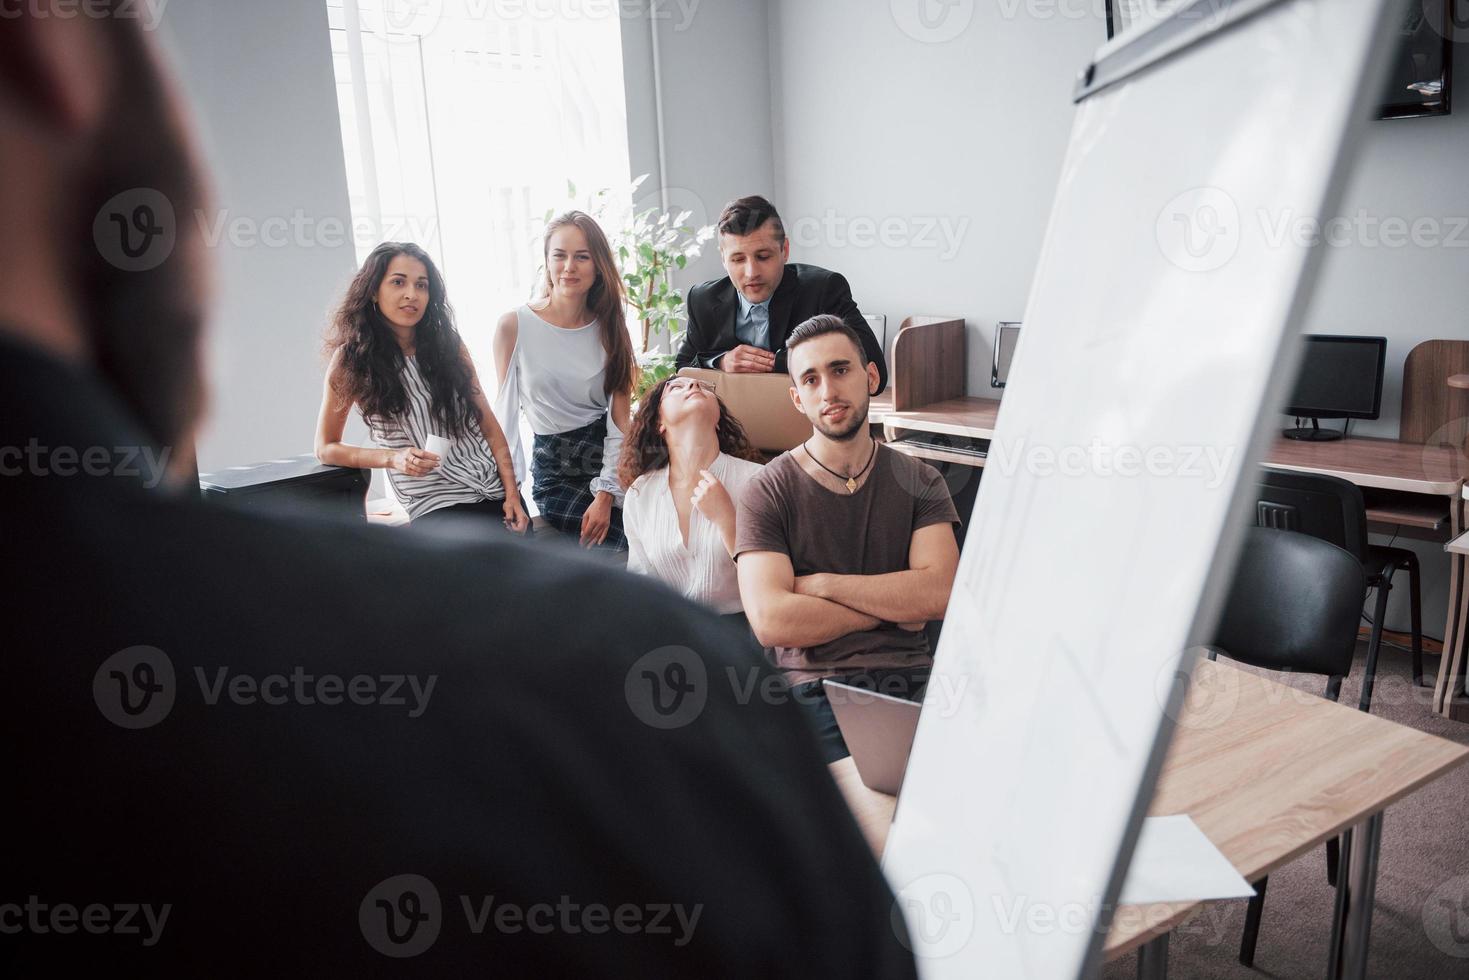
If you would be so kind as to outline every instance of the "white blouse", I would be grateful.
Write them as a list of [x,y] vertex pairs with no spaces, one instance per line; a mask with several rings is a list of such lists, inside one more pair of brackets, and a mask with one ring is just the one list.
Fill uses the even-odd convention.
[[[677,510],[669,485],[669,471],[666,467],[640,475],[627,492],[624,503],[623,520],[629,546],[628,570],[657,578],[691,599],[700,602],[722,614],[742,612],[735,561],[730,557],[718,528],[695,507],[690,513],[688,546],[683,543]],[[727,490],[736,505],[749,481],[764,468],[760,464],[721,453],[709,468]]]
[[524,480],[529,478],[520,437],[520,420],[522,409],[534,435],[551,435],[578,429],[605,416],[607,421],[602,469],[588,484],[592,493],[606,490],[619,502],[624,495],[616,473],[623,437],[610,412],[610,399],[603,389],[607,358],[597,320],[578,328],[560,328],[542,319],[525,304],[517,309],[518,335],[506,378],[502,381],[493,409],[505,435],[516,472]]

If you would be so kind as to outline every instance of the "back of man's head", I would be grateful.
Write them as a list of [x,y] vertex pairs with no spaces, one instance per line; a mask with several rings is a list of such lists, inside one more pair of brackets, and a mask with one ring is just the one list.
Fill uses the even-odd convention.
[[168,445],[188,435],[203,406],[200,347],[205,292],[202,254],[193,218],[204,197],[173,93],[138,16],[124,0],[91,0],[85,16],[46,16],[28,11],[5,19],[0,37],[0,224],[11,230],[0,242],[0,267],[25,270],[29,288],[0,300],[0,330],[61,355],[95,365],[151,438]]

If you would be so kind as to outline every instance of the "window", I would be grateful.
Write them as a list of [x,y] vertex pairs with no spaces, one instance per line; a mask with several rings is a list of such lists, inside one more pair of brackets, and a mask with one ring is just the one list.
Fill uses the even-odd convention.
[[[433,255],[444,273],[460,327],[487,387],[494,384],[489,347],[496,318],[532,295],[541,261],[540,236],[546,211],[568,208],[568,180],[583,192],[609,188],[626,199],[629,171],[618,5],[498,3],[493,0],[327,0],[348,182],[359,263],[382,240],[415,240]],[[615,197],[607,213],[626,212],[631,202]]]

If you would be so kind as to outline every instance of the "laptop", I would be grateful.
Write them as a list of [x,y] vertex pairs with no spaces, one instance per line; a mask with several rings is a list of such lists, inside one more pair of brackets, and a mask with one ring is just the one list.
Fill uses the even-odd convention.
[[828,678],[822,682],[839,728],[863,783],[872,790],[896,796],[900,789],[911,749],[921,708],[919,703],[853,686]]

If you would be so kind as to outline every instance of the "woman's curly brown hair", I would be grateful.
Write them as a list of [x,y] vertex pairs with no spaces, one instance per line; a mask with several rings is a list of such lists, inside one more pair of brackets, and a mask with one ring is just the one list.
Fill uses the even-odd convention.
[[[661,410],[661,399],[668,384],[676,378],[670,377],[657,382],[642,398],[624,440],[618,467],[618,479],[625,490],[642,474],[669,466],[669,453],[666,441],[658,426]],[[735,458],[761,462],[762,456],[750,443],[743,427],[716,395],[720,413],[716,428],[720,451]]]
[[461,353],[463,347],[441,274],[427,253],[414,243],[386,242],[375,247],[348,288],[346,296],[332,318],[326,337],[327,354],[342,350],[343,388],[335,394],[356,403],[364,416],[376,415],[400,419],[408,410],[408,393],[402,378],[404,356],[389,323],[376,307],[375,299],[392,259],[404,254],[424,264],[429,278],[429,299],[414,336],[417,364],[430,395],[431,415],[446,435],[458,438],[469,433],[476,419],[473,400],[476,393],[469,367]]

